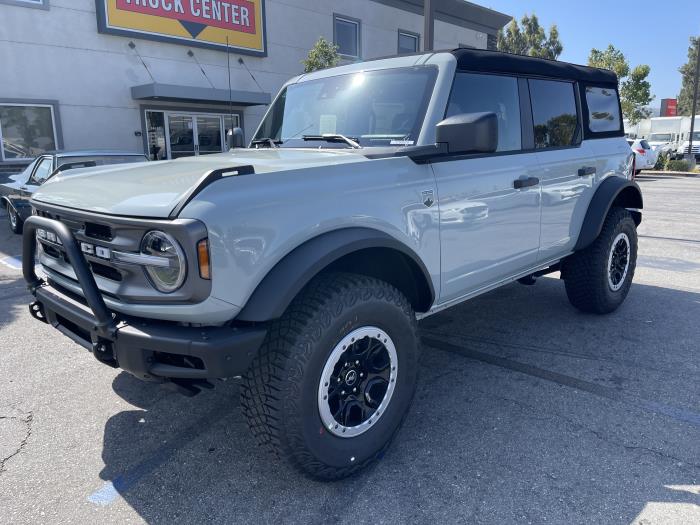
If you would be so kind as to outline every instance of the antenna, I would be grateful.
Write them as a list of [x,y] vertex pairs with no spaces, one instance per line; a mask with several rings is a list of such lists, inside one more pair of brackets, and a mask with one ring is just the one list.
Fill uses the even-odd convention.
[[227,61],[228,77],[229,99],[229,105],[231,128],[231,132],[233,135],[234,122],[233,115],[233,98],[231,82],[231,72],[230,59],[229,38],[230,37],[226,36],[226,43]]

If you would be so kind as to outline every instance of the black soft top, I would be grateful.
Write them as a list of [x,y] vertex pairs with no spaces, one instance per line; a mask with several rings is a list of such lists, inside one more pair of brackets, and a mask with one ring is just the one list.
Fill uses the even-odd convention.
[[487,50],[462,48],[451,51],[458,61],[458,69],[472,71],[499,73],[506,73],[558,78],[592,84],[617,87],[618,81],[616,74],[608,70],[545,59]]

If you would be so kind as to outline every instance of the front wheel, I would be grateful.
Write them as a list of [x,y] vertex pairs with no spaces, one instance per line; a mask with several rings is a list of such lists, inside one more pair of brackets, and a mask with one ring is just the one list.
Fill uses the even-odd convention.
[[338,479],[351,475],[376,460],[389,445],[404,419],[412,399],[416,384],[419,349],[414,312],[405,297],[392,286],[380,280],[353,274],[329,274],[316,279],[300,294],[281,318],[273,323],[258,355],[243,379],[241,397],[243,411],[258,442],[278,456],[286,459],[308,476],[325,480]]
[[625,299],[630,289],[636,266],[637,250],[637,235],[635,223],[629,211],[623,208],[613,208],[608,215],[599,236],[590,246],[566,259],[562,268],[567,295],[572,305],[584,312],[603,314],[611,312],[618,308]]
[[14,208],[8,205],[6,209],[8,213],[8,220],[11,231],[16,234],[21,234],[23,227],[23,222],[21,218]]

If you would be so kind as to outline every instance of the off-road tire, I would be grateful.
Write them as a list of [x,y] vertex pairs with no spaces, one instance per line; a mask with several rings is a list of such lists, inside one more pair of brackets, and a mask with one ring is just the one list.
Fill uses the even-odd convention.
[[[562,271],[567,295],[571,304],[583,312],[601,314],[610,313],[619,307],[625,299],[630,289],[636,266],[637,250],[637,235],[635,223],[630,212],[623,208],[616,207],[611,209],[606,218],[600,234],[591,245],[567,258],[563,264]],[[618,290],[613,290],[609,283],[609,260],[614,241],[621,234],[625,234],[629,242],[629,265],[623,281]]]
[[23,229],[23,222],[19,215],[9,204],[6,208],[8,215],[8,223],[11,231],[16,234],[21,234]]
[[[346,272],[317,276],[295,299],[282,317],[272,323],[265,341],[242,381],[241,392],[242,410],[257,442],[278,457],[286,460],[310,477],[323,480],[334,480],[349,476],[364,468],[382,456],[399,429],[412,400],[416,385],[419,351],[415,314],[405,296],[387,282]],[[379,328],[388,334],[395,344],[398,368],[393,394],[381,417],[364,433],[350,438],[333,435],[324,425],[319,412],[319,385],[324,367],[334,347],[347,335],[358,328],[368,325]]]

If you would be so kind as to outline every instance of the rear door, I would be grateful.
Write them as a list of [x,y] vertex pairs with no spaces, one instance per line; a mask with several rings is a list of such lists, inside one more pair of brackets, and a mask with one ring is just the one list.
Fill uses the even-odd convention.
[[538,261],[543,263],[566,254],[573,249],[581,225],[578,219],[581,212],[586,210],[591,199],[598,167],[588,143],[584,142],[581,113],[575,83],[557,80],[529,79],[529,87],[534,128],[535,146],[540,167],[540,178],[542,198],[540,250]]
[[486,287],[533,266],[536,262],[539,244],[540,198],[537,176],[538,166],[536,152],[523,152],[523,127],[531,126],[531,118],[521,112],[520,98],[527,96],[525,81],[510,76],[457,72],[446,116],[479,112],[494,112],[498,120],[498,151],[492,154],[457,157],[447,157],[445,161],[432,163],[438,189],[440,218],[442,276],[440,302],[445,303]]

